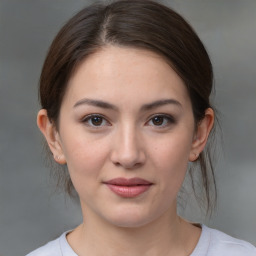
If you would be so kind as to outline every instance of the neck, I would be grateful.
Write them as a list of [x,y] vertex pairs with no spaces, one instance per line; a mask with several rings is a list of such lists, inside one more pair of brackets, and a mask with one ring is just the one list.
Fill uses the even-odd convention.
[[84,214],[84,222],[68,236],[68,241],[76,253],[81,256],[88,255],[99,256],[97,255],[115,256],[119,255],[126,256],[136,256],[142,255],[146,256],[165,255],[173,255],[177,256],[182,255],[189,255],[193,250],[200,236],[200,230],[180,218],[176,213],[176,208],[175,211],[169,211],[165,214],[154,221],[138,227],[119,227],[111,224],[97,217],[93,216],[89,213]]

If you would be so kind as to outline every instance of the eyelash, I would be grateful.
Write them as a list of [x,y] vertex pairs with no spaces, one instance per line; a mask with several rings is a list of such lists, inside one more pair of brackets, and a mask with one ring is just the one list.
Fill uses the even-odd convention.
[[153,122],[153,119],[156,118],[163,118],[163,119],[165,122],[164,126],[163,124],[159,125],[155,125],[153,124],[152,126],[160,128],[165,128],[172,124],[175,124],[176,122],[175,118],[172,116],[164,114],[157,114],[153,116],[152,116],[148,122],[146,123]]
[[[82,122],[86,124],[87,126],[98,129],[104,126],[111,126],[110,122],[103,116],[99,114],[90,114],[92,115],[84,116],[86,117],[82,119]],[[157,125],[154,124],[150,125],[161,129],[161,128],[165,128],[170,125],[176,123],[176,121],[174,117],[169,115],[163,114],[157,114],[153,116],[145,123],[147,124],[154,121],[152,120],[155,118],[162,118],[164,123],[164,126],[163,124]],[[89,122],[92,122],[92,118],[100,118],[105,124],[100,123],[100,125],[95,125]]]
[[92,124],[88,123],[92,121],[92,118],[101,118],[103,122],[106,122],[108,127],[109,126],[112,125],[107,121],[105,117],[99,114],[90,114],[92,115],[84,116],[86,117],[82,119],[82,122],[88,126],[91,127],[95,128],[99,128],[103,126],[104,126],[106,125],[101,125],[101,124],[97,126],[98,125],[92,125],[94,124],[90,123]]

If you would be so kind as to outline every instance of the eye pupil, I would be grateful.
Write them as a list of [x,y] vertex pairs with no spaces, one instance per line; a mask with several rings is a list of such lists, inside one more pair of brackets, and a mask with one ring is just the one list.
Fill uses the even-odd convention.
[[154,125],[162,125],[163,123],[164,118],[160,116],[155,116],[157,117],[154,117],[152,121]]
[[91,120],[92,124],[96,126],[97,126],[101,125],[103,120],[102,121],[102,117],[96,116],[94,117],[92,117]]

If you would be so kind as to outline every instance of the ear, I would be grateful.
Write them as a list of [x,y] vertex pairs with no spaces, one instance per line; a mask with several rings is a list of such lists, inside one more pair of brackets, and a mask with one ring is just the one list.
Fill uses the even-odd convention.
[[66,164],[65,156],[64,155],[62,149],[60,137],[58,132],[54,123],[50,121],[48,117],[47,112],[45,109],[41,109],[38,113],[37,118],[37,124],[40,130],[43,134],[46,140],[51,151],[56,162],[60,164]]
[[193,140],[191,149],[189,157],[189,161],[196,161],[199,155],[203,150],[207,142],[208,138],[209,135],[214,123],[214,112],[212,108],[207,108],[209,109],[206,109],[204,118],[200,121],[195,132],[194,138]]

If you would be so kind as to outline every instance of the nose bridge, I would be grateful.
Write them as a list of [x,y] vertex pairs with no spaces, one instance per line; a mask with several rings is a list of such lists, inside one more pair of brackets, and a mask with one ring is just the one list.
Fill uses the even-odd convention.
[[115,135],[115,139],[114,148],[112,154],[112,159],[114,163],[122,166],[125,168],[133,168],[142,164],[145,160],[145,156],[142,145],[141,140],[141,139],[138,127],[135,125],[129,122],[125,122],[119,126],[117,130]]
[[136,127],[131,125],[125,125],[121,131],[121,135],[120,137],[121,141],[120,147],[122,144],[122,147],[121,147],[124,153],[129,155],[130,154],[134,154],[139,151],[138,150],[139,142],[137,138],[137,134]]

